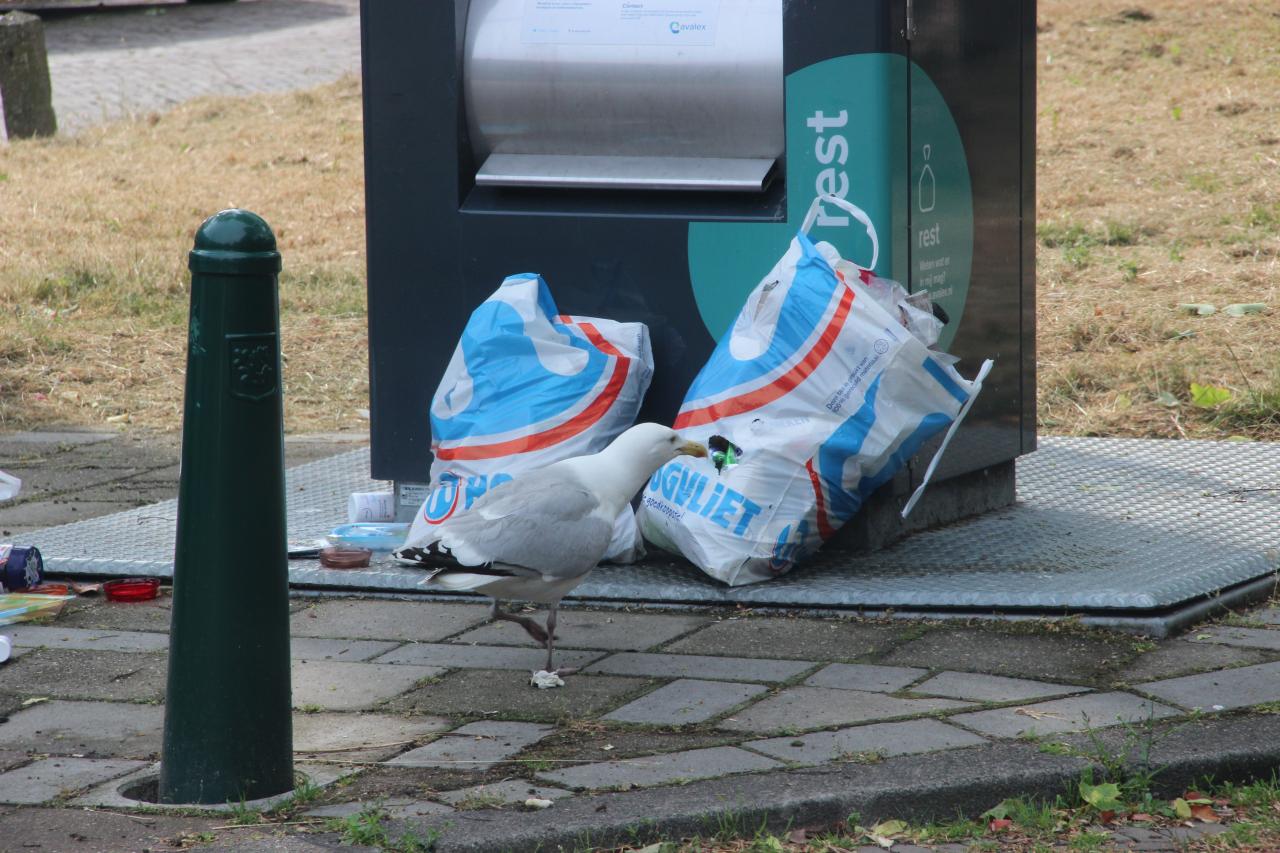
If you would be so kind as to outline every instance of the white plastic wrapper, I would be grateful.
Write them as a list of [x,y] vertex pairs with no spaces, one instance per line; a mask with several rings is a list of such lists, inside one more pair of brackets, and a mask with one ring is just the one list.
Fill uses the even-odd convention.
[[[965,380],[953,367],[955,359],[927,348],[937,340],[940,324],[898,286],[840,258],[833,246],[815,244],[806,236],[823,203],[841,207],[866,227],[877,259],[878,240],[868,215],[842,199],[824,195],[817,200],[788,251],[755,289],[736,320],[690,388],[674,426],[682,435],[706,443],[720,459],[679,458],[656,472],[645,490],[639,514],[643,534],[655,545],[683,555],[713,577],[735,586],[781,575],[817,549],[860,509],[866,498],[895,475],[929,438],[950,429],[935,462],[979,391],[990,362],[985,363],[974,381]],[[923,483],[902,512],[909,512],[924,487]],[[715,452],[732,444],[732,460]]]
[[[432,491],[415,516],[406,543],[428,541],[433,527],[470,506],[489,489],[529,471],[571,457],[596,453],[633,424],[654,371],[648,329],[644,324],[560,315],[544,279],[534,274],[512,276],[473,313],[434,396],[430,412],[433,440]],[[628,506],[616,520],[606,561],[630,563],[645,555],[634,512]]]
[[0,470],[0,501],[10,500],[19,494],[21,487],[21,479]]

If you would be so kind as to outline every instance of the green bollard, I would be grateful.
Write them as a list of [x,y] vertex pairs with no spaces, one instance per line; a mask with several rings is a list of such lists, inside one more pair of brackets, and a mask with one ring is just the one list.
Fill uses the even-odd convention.
[[189,259],[192,281],[168,681],[159,798],[163,803],[222,803],[268,797],[294,788],[293,770],[281,377],[277,277],[282,263],[268,223],[249,211],[231,209],[212,216],[199,227]]

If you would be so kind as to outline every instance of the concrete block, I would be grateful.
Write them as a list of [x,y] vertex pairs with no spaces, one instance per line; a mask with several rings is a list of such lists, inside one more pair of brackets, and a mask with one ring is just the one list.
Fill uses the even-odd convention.
[[414,742],[449,729],[451,724],[448,720],[437,717],[407,717],[385,714],[315,713],[293,715],[293,745],[295,754],[312,758],[335,757],[347,761],[379,761],[405,750]]
[[30,697],[47,697],[65,699],[96,699],[116,701],[158,701],[163,698],[167,677],[167,656],[159,653],[143,653],[44,648],[35,650],[13,663],[0,668],[0,690]]
[[[147,763],[127,775],[99,785],[71,801],[70,806],[112,808],[116,809],[144,807],[159,811],[182,811],[197,808],[201,810],[226,813],[242,807],[266,811],[292,798],[295,791],[289,791],[263,798],[241,802],[212,803],[195,806],[188,804],[167,804],[148,802],[126,797],[125,792],[131,792],[142,783],[158,781],[160,765],[156,763]],[[311,786],[322,788],[351,773],[351,767],[314,763],[309,763],[296,769],[295,775],[300,775]]]
[[993,737],[1017,737],[1027,734],[1047,734],[1083,731],[1087,729],[1098,729],[1126,722],[1138,722],[1178,715],[1175,709],[1123,692],[1110,692],[1073,697],[1045,702],[1023,707],[989,710],[951,716],[950,721]]
[[872,724],[832,731],[746,742],[743,746],[790,763],[810,766],[848,759],[862,753],[873,753],[885,757],[914,754],[979,745],[987,742],[983,738],[939,721],[926,719],[901,722]]
[[[535,671],[544,669],[546,654],[542,649],[505,646],[475,646],[458,643],[429,644],[416,643],[404,645],[377,658],[376,663],[430,665],[451,668],[478,669],[501,669]],[[602,657],[605,652],[572,650],[556,648],[555,653],[555,666],[581,668]]]
[[437,798],[459,809],[470,809],[508,805],[519,805],[531,798],[545,799],[554,801],[574,796],[572,792],[558,788],[532,785],[528,782],[520,780],[508,780],[499,782],[439,793]]
[[576,789],[587,789],[647,787],[779,768],[783,766],[777,761],[734,747],[727,746],[678,752],[570,767],[536,774],[539,779]]
[[1176,677],[1205,671],[1266,662],[1274,657],[1262,650],[1209,643],[1198,643],[1183,639],[1163,641],[1156,649],[1139,655],[1123,669],[1116,674],[1116,679],[1130,684]]
[[900,646],[876,662],[887,665],[924,667],[941,670],[982,672],[1013,677],[1046,680],[1062,679],[1075,682],[1086,682],[1106,677],[1117,662],[1123,663],[1133,655],[1130,641],[1067,634],[1042,634],[1007,632],[989,625],[971,627],[934,629],[917,639]]
[[168,647],[168,638],[167,634],[99,629],[83,629],[54,625],[50,626],[19,624],[6,629],[11,632],[15,647],[90,650],[125,652],[149,652],[166,651]]
[[563,688],[540,690],[530,686],[528,672],[493,670],[457,670],[437,682],[414,690],[392,701],[389,706],[391,710],[446,715],[516,717],[520,719],[552,721],[583,718],[613,709],[651,685],[644,679],[580,675],[567,677]]
[[388,818],[394,820],[407,819],[452,813],[454,810],[450,806],[430,801],[399,797],[371,802],[354,801],[318,807],[302,812],[305,817],[345,818],[359,813],[375,805],[382,809]]
[[[644,651],[708,624],[710,617],[694,615],[677,615],[604,611],[562,610],[558,616],[556,648],[611,649],[617,651]],[[537,645],[522,628],[510,622],[493,622],[456,637],[457,642],[484,645]]]
[[396,648],[399,644],[394,641],[340,640],[300,637],[295,637],[290,639],[290,654],[293,659],[318,661],[327,660],[358,662],[366,661]]
[[1011,702],[1090,692],[1089,688],[975,673],[943,672],[912,688],[911,692],[917,694],[963,699],[979,702]]
[[1187,639],[1197,643],[1212,643],[1233,646],[1280,651],[1280,631],[1276,630],[1219,625],[1195,631]]
[[35,805],[124,774],[145,766],[146,762],[121,759],[98,759],[57,757],[38,760],[23,767],[0,774],[0,803]]
[[586,668],[585,672],[591,672],[671,678],[679,677],[752,682],[779,682],[789,680],[816,666],[815,662],[783,660],[643,653],[622,653],[613,655]]
[[1144,693],[1189,709],[1197,709],[1205,711],[1240,708],[1265,703],[1280,701],[1280,661],[1263,664],[1181,677],[1137,685],[1136,689]]
[[552,726],[527,723],[491,721],[466,725],[426,745],[402,754],[384,763],[397,766],[443,768],[455,770],[485,770],[507,759],[550,734],[553,730]]
[[668,645],[665,651],[720,656],[750,654],[778,658],[813,660],[852,660],[887,651],[906,630],[903,626],[878,623],[796,618],[734,617],[714,623],[691,635]]
[[366,600],[335,599],[323,601],[293,614],[290,621],[290,635],[305,637],[372,639],[429,642],[441,640],[488,619],[488,608],[477,605]]
[[880,693],[842,689],[803,687],[792,687],[762,701],[721,722],[719,728],[740,731],[765,732],[793,729],[798,731],[926,714],[935,711],[967,707],[969,703],[946,699],[900,698]]
[[53,135],[58,129],[52,103],[52,93],[42,19],[34,15],[15,11],[0,16],[0,140]]
[[294,708],[316,706],[328,710],[359,710],[372,708],[380,702],[390,699],[413,688],[421,679],[442,675],[446,670],[434,667],[327,661],[294,661],[291,668]]
[[67,755],[74,754],[130,758],[148,758],[160,753],[163,727],[163,707],[156,705],[143,705],[106,702],[54,701],[29,706],[19,711],[0,725],[0,748]]
[[769,690],[763,685],[681,679],[664,686],[605,715],[605,720],[655,725],[678,725],[702,722],[717,716]]
[[923,669],[904,667],[892,667],[857,664],[830,664],[804,681],[806,686],[842,689],[853,689],[874,692],[896,692],[926,675],[928,671]]

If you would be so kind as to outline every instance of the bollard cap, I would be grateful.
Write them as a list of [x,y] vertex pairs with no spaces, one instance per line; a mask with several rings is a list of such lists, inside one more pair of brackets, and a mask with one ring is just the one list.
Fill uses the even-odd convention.
[[244,209],[228,209],[215,214],[204,221],[196,232],[194,246],[189,256],[190,271],[224,274],[270,274],[280,272],[281,258],[277,250],[275,237],[269,225],[258,215]]

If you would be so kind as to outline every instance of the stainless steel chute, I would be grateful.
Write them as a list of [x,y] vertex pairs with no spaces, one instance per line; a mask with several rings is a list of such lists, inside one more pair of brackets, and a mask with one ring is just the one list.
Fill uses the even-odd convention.
[[[734,191],[761,191],[785,149],[782,0],[638,0],[582,0],[569,4],[540,0],[471,0],[462,62],[465,107],[479,185],[541,187]],[[550,31],[536,27],[538,14],[563,15],[566,7],[599,26]],[[701,13],[701,33],[678,32],[677,15],[687,8]]]

